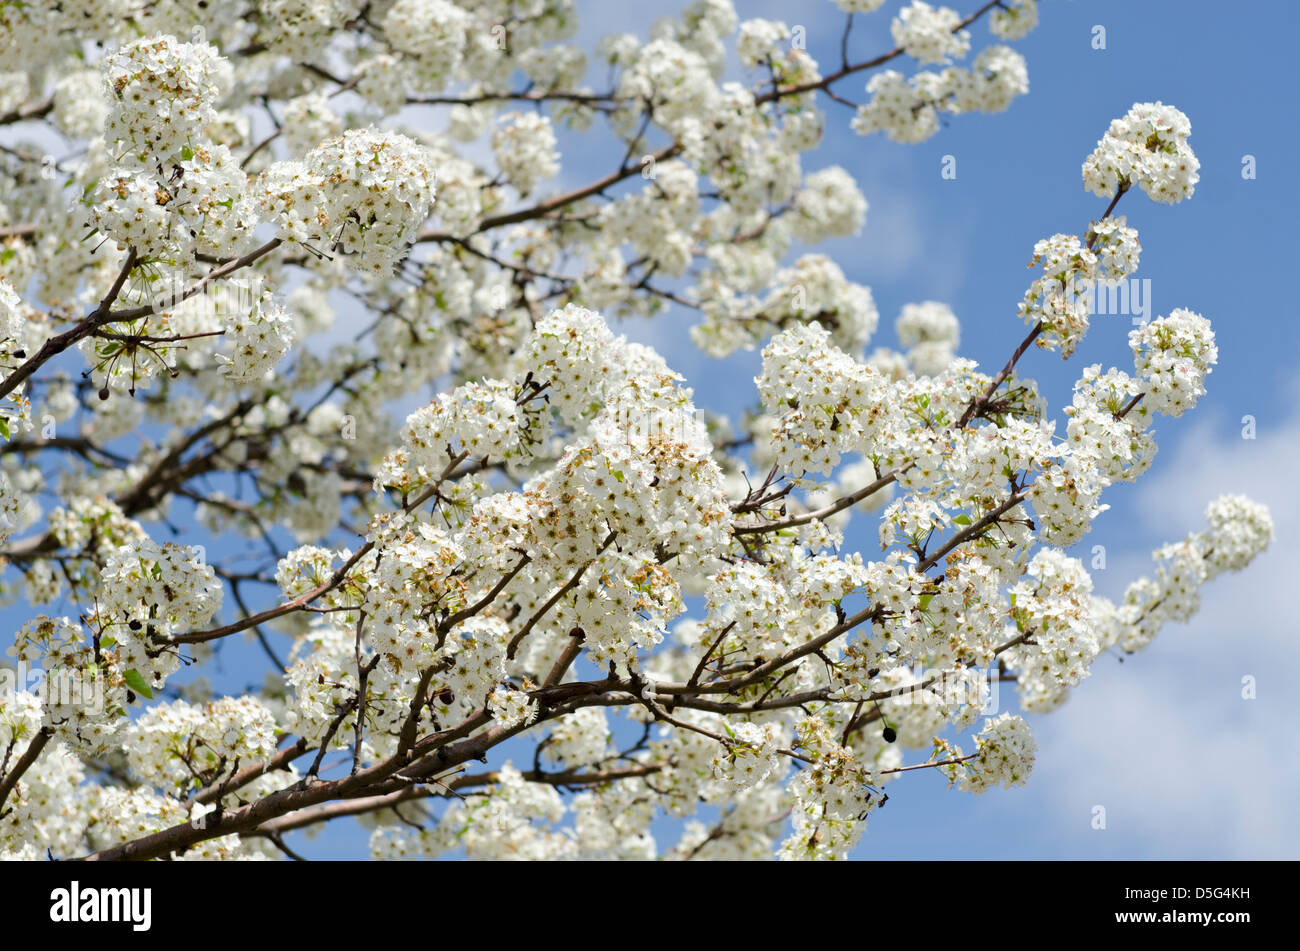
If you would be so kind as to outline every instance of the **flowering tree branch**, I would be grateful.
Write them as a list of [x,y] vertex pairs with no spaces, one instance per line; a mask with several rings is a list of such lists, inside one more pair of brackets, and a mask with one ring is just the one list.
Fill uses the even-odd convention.
[[[995,708],[994,686],[1017,690],[1022,713],[1048,711],[1082,681],[1103,651],[1145,649],[1165,622],[1190,617],[1204,582],[1246,566],[1272,539],[1268,510],[1238,495],[1211,502],[1205,528],[1158,550],[1155,574],[1134,581],[1118,603],[1099,596],[1071,547],[1087,535],[1106,491],[1145,472],[1155,451],[1153,421],[1192,409],[1218,356],[1208,320],[1181,308],[1130,332],[1133,370],[1085,368],[1059,421],[1021,365],[1031,345],[1071,354],[1089,330],[1094,290],[1135,274],[1141,246],[1116,204],[1130,191],[1169,205],[1190,197],[1199,176],[1187,118],[1169,105],[1141,103],[1111,124],[1083,165],[1083,186],[1109,204],[1081,235],[1051,235],[1033,247],[1034,277],[1016,310],[1028,333],[995,374],[961,357],[958,317],[939,301],[904,305],[894,326],[900,350],[866,349],[881,321],[872,294],[814,246],[865,228],[867,204],[849,170],[816,159],[828,102],[853,108],[852,130],[910,144],[938,135],[947,117],[1003,111],[1028,90],[1027,64],[1012,45],[1037,23],[1035,0],[985,2],[970,12],[906,2],[889,23],[894,48],[866,60],[852,54],[851,31],[872,0],[846,0],[838,68],[823,74],[797,26],[736,16],[727,0],[694,3],[647,42],[616,34],[595,52],[609,76],[590,88],[567,4],[550,0],[508,17],[452,0],[400,0],[371,9],[326,2],[299,24],[269,18],[86,24],[35,4],[14,11],[15,50],[11,76],[26,76],[0,127],[39,124],[63,157],[37,155],[25,141],[0,142],[0,251],[0,583],[29,607],[8,653],[44,685],[0,694],[0,857],[303,859],[295,830],[368,815],[372,856],[844,858],[899,776],[932,767],[970,793],[1026,782],[1037,749],[1025,717]],[[707,413],[661,355],[615,334],[608,318],[651,318],[671,306],[694,320],[689,339],[728,373],[735,352],[761,349],[756,411],[734,423]],[[265,689],[199,682],[216,645],[238,656],[249,639]],[[671,843],[656,843],[656,815],[694,816],[703,804],[718,811]],[[560,189],[561,155],[588,145],[607,162]],[[859,522],[872,511],[881,555],[857,554]],[[967,63],[976,26],[994,38]],[[928,762],[904,764],[904,750],[930,749]],[[854,76],[866,84],[861,104],[844,87]]]

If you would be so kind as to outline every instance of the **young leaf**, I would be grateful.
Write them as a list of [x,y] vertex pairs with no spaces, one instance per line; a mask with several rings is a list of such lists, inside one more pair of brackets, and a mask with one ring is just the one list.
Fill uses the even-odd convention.
[[152,692],[150,687],[138,670],[134,669],[130,669],[124,673],[124,679],[126,683],[132,690],[148,699],[153,699]]

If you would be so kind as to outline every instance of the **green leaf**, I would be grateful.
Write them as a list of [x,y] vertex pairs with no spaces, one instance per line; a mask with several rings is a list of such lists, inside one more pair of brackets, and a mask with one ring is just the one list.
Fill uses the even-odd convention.
[[124,673],[124,678],[128,686],[137,693],[148,699],[152,699],[152,692],[150,687],[141,674],[135,669],[130,669]]
[[972,521],[969,515],[965,514],[961,514],[953,518],[954,524],[965,525],[969,525]]
[[182,147],[181,154],[183,160],[188,161],[192,160],[194,156],[193,150],[187,145]]
[[624,472],[617,470],[613,470],[612,474],[620,483],[624,481]]

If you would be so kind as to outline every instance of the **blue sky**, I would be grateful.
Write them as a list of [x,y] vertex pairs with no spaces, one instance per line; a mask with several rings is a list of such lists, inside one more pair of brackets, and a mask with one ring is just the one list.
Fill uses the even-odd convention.
[[[1142,235],[1141,277],[1150,280],[1155,315],[1183,306],[1210,317],[1218,335],[1220,361],[1195,412],[1157,423],[1158,457],[1144,480],[1108,489],[1106,511],[1080,549],[1105,544],[1109,566],[1093,574],[1098,591],[1117,598],[1132,577],[1150,571],[1150,549],[1201,527],[1204,504],[1221,492],[1245,492],[1272,507],[1279,539],[1244,575],[1220,578],[1205,588],[1202,611],[1190,624],[1168,626],[1146,652],[1120,661],[1105,655],[1062,710],[1029,718],[1041,748],[1029,786],[976,797],[949,791],[941,776],[920,770],[891,785],[889,807],[873,815],[855,858],[1293,858],[1300,855],[1300,760],[1291,692],[1300,674],[1293,609],[1294,482],[1300,467],[1300,377],[1295,305],[1284,283],[1292,272],[1297,183],[1286,167],[1300,143],[1283,76],[1300,22],[1296,5],[1280,2],[1209,3],[1202,0],[1043,0],[1039,27],[1015,46],[1028,58],[1031,91],[1003,114],[953,118],[935,138],[915,147],[849,131],[850,110],[826,100],[827,134],[821,148],[805,156],[805,170],[840,164],[856,177],[871,207],[861,236],[821,244],[853,280],[871,286],[883,320],[873,345],[894,346],[892,323],[904,303],[932,299],[947,302],[962,321],[961,353],[991,370],[1000,367],[1025,331],[1014,311],[1031,273],[1025,269],[1034,241],[1057,232],[1080,233],[1106,204],[1082,189],[1079,167],[1108,124],[1136,101],[1163,100],[1189,115],[1202,176],[1192,200],[1170,207],[1130,193],[1117,208]],[[699,405],[733,414],[753,404],[757,354],[742,354],[719,365],[693,348],[683,333],[696,315],[671,311],[652,322],[625,321],[618,330],[655,346],[694,387]],[[1068,363],[1045,351],[1031,350],[1020,369],[1039,381],[1057,415],[1081,369],[1092,362],[1130,368],[1127,317],[1097,317],[1087,339]],[[810,51],[830,69],[837,60],[843,16],[830,0],[736,2],[740,18],[765,17],[805,26]],[[685,2],[649,5],[578,0],[584,49],[606,32],[627,30],[646,37],[653,18],[678,12]],[[230,691],[261,680],[267,664],[256,648],[235,640],[222,647],[217,684]],[[306,843],[298,832],[289,841],[313,858],[363,855],[366,832],[350,819]],[[866,59],[892,47],[888,21],[901,4],[891,0],[881,12],[856,18],[850,56]],[[556,190],[579,185],[604,173],[598,150],[582,151],[565,135],[564,171]],[[848,542],[871,556],[874,520],[859,516]],[[866,73],[839,83],[837,91],[861,102]],[[994,41],[982,22],[972,28],[973,53]],[[1244,676],[1257,677],[1258,699],[1241,699]],[[956,158],[956,180],[940,176],[944,156]],[[1256,420],[1257,439],[1240,438],[1245,415]],[[1245,155],[1255,156],[1257,178],[1242,179]],[[1096,25],[1106,29],[1106,50],[1091,47]],[[1091,827],[1097,805],[1106,807],[1106,830]]]

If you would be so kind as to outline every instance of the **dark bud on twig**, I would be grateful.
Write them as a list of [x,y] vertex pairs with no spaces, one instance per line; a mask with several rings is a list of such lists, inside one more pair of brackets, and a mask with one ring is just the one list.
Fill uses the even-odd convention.
[[893,743],[897,738],[897,732],[891,727],[885,727],[881,734],[886,743]]

